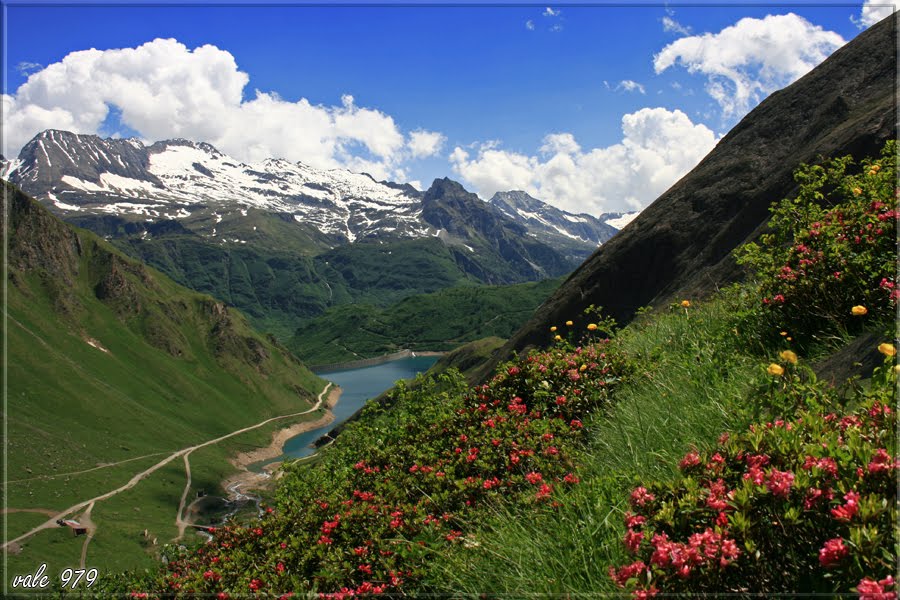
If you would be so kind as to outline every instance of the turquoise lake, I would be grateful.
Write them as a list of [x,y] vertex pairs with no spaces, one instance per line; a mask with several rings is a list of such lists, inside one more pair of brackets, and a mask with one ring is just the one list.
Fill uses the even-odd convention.
[[331,430],[357,412],[369,399],[374,398],[392,387],[397,380],[414,378],[418,374],[427,370],[438,360],[438,356],[425,356],[400,359],[369,367],[355,369],[317,373],[318,376],[334,383],[343,389],[337,405],[331,410],[336,419],[327,426],[306,432],[289,439],[283,447],[283,455],[279,458],[252,465],[251,470],[257,470],[267,463],[293,458],[301,458],[312,454],[315,450],[312,444]]

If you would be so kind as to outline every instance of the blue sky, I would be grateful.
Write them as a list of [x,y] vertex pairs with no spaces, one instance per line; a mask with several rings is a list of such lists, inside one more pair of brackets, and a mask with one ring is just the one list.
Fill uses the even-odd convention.
[[706,6],[469,5],[465,6],[316,6],[160,5],[150,6],[5,4],[3,154],[11,156],[36,132],[51,127],[105,135],[135,135],[150,140],[182,136],[210,143],[246,162],[275,155],[325,168],[346,168],[426,187],[434,177],[451,176],[486,198],[500,189],[523,189],[564,209],[594,213],[643,207],[688,170],[762,97],[803,74],[875,18],[861,13],[861,5],[810,3],[775,5],[721,4]]

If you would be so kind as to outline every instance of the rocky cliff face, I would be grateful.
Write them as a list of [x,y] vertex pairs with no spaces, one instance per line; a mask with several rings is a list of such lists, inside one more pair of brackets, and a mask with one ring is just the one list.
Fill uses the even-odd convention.
[[[558,251],[528,234],[527,228],[504,215],[499,209],[483,201],[475,194],[468,192],[457,182],[445,178],[435,180],[422,199],[422,219],[438,231],[438,235],[456,251],[458,261],[470,261],[474,266],[465,269],[468,273],[482,271],[486,274],[480,278],[489,283],[509,283],[522,280],[535,280],[562,275],[571,269],[571,263]],[[496,268],[491,268],[487,261],[508,263],[508,274],[502,278],[498,277]],[[484,262],[484,270],[476,266]]]
[[650,205],[630,224],[583,263],[509,342],[483,373],[512,352],[547,343],[547,328],[571,318],[584,325],[583,308],[594,303],[621,323],[629,321],[640,306],[660,306],[676,298],[702,296],[742,275],[730,254],[734,248],[761,235],[768,220],[770,204],[790,195],[796,188],[792,173],[802,163],[815,163],[821,158],[851,154],[857,158],[878,153],[886,140],[897,136],[895,90],[897,29],[895,19],[891,17],[865,31],[800,80],[770,96],[740,122],[699,165]]
[[597,247],[612,238],[623,226],[617,226],[624,213],[607,213],[596,217],[586,214],[572,214],[556,208],[521,191],[497,192],[489,202],[506,216],[526,228],[528,235],[544,242],[565,254],[567,258],[582,261],[595,251]]

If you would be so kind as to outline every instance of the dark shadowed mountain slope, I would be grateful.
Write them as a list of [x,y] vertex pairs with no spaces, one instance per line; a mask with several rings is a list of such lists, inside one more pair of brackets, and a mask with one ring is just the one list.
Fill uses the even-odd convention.
[[740,277],[740,272],[730,253],[735,247],[758,236],[768,221],[770,204],[790,195],[796,189],[792,174],[799,164],[817,162],[819,158],[851,154],[857,158],[878,153],[886,140],[896,136],[895,80],[896,66],[896,22],[892,16],[864,32],[807,75],[790,86],[771,95],[729,132],[706,158],[579,267],[481,372],[486,374],[495,363],[513,352],[548,342],[547,328],[571,318],[584,325],[583,309],[594,303],[621,323],[629,321],[640,306],[659,306],[674,298],[699,296]]

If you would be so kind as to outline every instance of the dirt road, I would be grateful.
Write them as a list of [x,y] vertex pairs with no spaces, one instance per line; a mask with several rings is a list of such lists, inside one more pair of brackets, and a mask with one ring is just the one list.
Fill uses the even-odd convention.
[[[70,514],[132,488],[145,478],[177,458],[193,451],[219,442],[229,438],[263,426],[278,420],[300,416],[311,413],[320,407],[325,395],[332,384],[329,382],[319,395],[316,404],[305,411],[274,417],[253,425],[235,431],[206,442],[182,449],[173,453],[149,468],[135,475],[125,484],[115,489],[72,506],[52,516],[48,521],[17,537],[3,543],[0,549],[5,549],[43,530],[58,526],[56,520],[64,518]],[[178,520],[180,520],[183,505],[187,492],[184,492],[178,514]],[[190,473],[188,468],[188,479],[186,490],[190,488]]]

